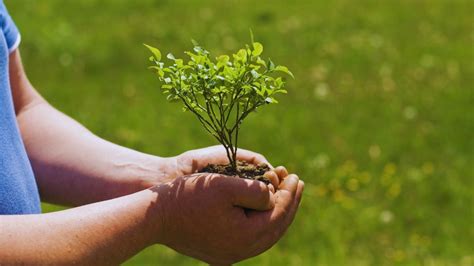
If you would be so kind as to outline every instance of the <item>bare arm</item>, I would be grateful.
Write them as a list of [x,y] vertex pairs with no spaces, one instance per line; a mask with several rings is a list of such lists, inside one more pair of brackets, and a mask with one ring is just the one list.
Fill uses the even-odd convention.
[[137,253],[142,249],[156,241],[160,225],[157,197],[156,193],[150,190],[145,190],[124,197],[53,213],[33,215],[18,215],[0,216],[0,264],[11,265],[19,264],[25,265],[117,265]]
[[[161,158],[137,152],[108,142],[97,137],[73,120],[57,111],[41,98],[28,81],[22,68],[19,52],[15,51],[10,57],[10,78],[18,121],[43,199],[60,204],[79,205],[114,198],[109,200],[50,214],[0,216],[0,264],[78,264],[91,265],[118,264],[152,243],[162,243],[180,252],[211,263],[227,264],[257,255],[272,246],[284,233],[294,218],[303,191],[303,183],[280,168],[275,169],[278,189],[275,193],[261,182],[213,175],[200,175],[173,179],[178,175],[192,172],[206,161],[219,161],[223,156],[209,156],[223,154],[215,148],[189,152],[175,158]],[[266,162],[263,156],[242,150],[240,158],[254,162]],[[138,191],[155,183],[159,184],[149,189]]]
[[[10,55],[10,78],[16,113],[22,136],[24,142],[35,173],[42,200],[59,204],[76,206],[122,196],[171,180],[179,176],[191,174],[210,163],[226,163],[225,150],[220,146],[209,147],[204,149],[192,150],[175,157],[163,158],[142,153],[111,143],[96,136],[84,127],[69,117],[63,114],[47,103],[38,93],[30,83],[23,69],[18,49]],[[245,160],[256,164],[269,162],[261,155],[247,150],[239,149],[237,156],[239,160]],[[273,185],[276,189],[279,182],[275,175],[270,174]]]
[[40,96],[27,79],[21,63],[20,54],[17,48],[10,56],[10,79],[17,118],[24,142],[35,173],[42,200],[59,204],[76,206],[113,198],[135,192],[170,179],[174,177],[176,164],[174,160],[149,155],[116,145],[97,137],[77,122],[53,108]]
[[[166,245],[182,253],[212,264],[226,265],[259,254],[272,246],[284,233],[294,218],[301,196],[303,184],[296,176],[290,175],[284,179],[276,193],[272,193],[267,186],[260,182],[216,175],[199,174],[190,176],[177,178],[172,181],[129,195],[110,200],[49,214],[0,216],[0,265],[116,265],[126,260],[147,246],[157,243]],[[251,211],[247,209],[254,209],[262,211]]]

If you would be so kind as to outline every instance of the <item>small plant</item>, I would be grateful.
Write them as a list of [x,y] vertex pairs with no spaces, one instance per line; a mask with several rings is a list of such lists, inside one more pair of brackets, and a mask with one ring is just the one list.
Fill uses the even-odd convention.
[[283,89],[285,83],[282,77],[277,75],[278,71],[293,76],[286,66],[276,65],[269,59],[265,62],[261,57],[263,50],[263,44],[253,41],[253,34],[251,34],[252,46],[247,45],[231,56],[225,55],[220,55],[213,60],[209,52],[193,40],[193,52],[186,51],[185,54],[189,56],[189,61],[177,58],[170,53],[166,57],[172,62],[168,64],[163,63],[160,49],[144,44],[153,54],[149,59],[155,64],[149,68],[155,71],[162,84],[161,88],[169,101],[181,101],[184,105],[183,110],[192,112],[198,119],[204,128],[224,146],[232,169],[236,174],[238,164],[236,159],[239,134],[240,127],[243,121],[250,113],[267,104],[276,103],[275,94],[288,92]]

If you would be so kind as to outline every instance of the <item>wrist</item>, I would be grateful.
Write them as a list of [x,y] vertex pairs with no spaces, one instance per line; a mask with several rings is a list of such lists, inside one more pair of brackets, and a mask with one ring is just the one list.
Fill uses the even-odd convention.
[[168,213],[166,210],[166,206],[170,203],[166,199],[166,190],[170,187],[157,185],[147,189],[143,191],[147,196],[148,200],[147,205],[147,210],[146,214],[144,218],[147,224],[145,227],[146,235],[149,235],[148,242],[149,245],[156,244],[167,244],[166,238],[167,240],[166,232],[168,232],[167,227],[167,217]]
[[129,245],[135,255],[141,250],[152,245],[161,243],[164,236],[165,228],[163,206],[164,202],[162,199],[164,194],[163,190],[156,186],[141,191],[118,199],[123,201],[123,203],[117,205],[116,201],[113,206],[117,206],[119,215],[124,215],[120,222],[126,224],[125,231],[129,231],[129,235],[123,240],[127,242],[122,245]]
[[135,168],[134,174],[136,182],[140,189],[141,190],[150,188],[154,186],[162,184],[168,182],[172,180],[176,177],[176,160],[174,157],[164,158],[149,155],[145,160],[143,160],[141,164]]

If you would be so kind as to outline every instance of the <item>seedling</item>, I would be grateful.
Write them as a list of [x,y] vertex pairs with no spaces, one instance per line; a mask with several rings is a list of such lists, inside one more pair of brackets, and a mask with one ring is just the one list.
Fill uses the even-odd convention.
[[253,41],[253,34],[251,34],[251,44],[231,55],[220,55],[214,59],[209,52],[193,40],[193,52],[188,51],[184,53],[190,57],[188,61],[176,57],[170,53],[166,56],[170,63],[163,62],[160,50],[154,47],[144,44],[153,53],[149,60],[154,63],[149,68],[156,73],[158,78],[162,83],[161,88],[163,93],[167,95],[167,100],[181,102],[183,106],[183,110],[192,112],[197,118],[204,128],[208,132],[224,146],[232,170],[236,174],[238,165],[237,158],[237,152],[239,133],[242,122],[250,113],[267,104],[277,103],[275,96],[280,93],[284,94],[288,92],[284,89],[285,81],[278,73],[283,73],[293,77],[292,73],[284,66],[275,64],[269,59],[265,61],[260,57],[263,51],[263,44]]

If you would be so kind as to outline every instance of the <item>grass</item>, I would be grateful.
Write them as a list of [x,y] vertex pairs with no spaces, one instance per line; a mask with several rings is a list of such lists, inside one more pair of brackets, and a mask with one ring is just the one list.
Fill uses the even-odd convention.
[[[101,137],[138,150],[163,156],[172,156],[189,149],[215,144],[189,113],[182,113],[179,107],[165,102],[151,73],[146,70],[148,53],[141,44],[148,43],[177,54],[191,47],[190,39],[194,38],[211,51],[228,52],[248,42],[248,29],[252,28],[257,39],[265,45],[264,54],[290,67],[297,79],[288,83],[289,94],[277,104],[247,118],[241,133],[241,146],[263,153],[275,164],[282,164],[300,175],[307,185],[301,208],[295,221],[283,239],[269,251],[239,265],[474,265],[473,193],[474,55],[473,2],[466,0],[438,1],[303,1],[218,1],[86,0],[65,2],[58,0],[6,0],[7,5],[22,33],[21,51],[29,77],[39,90],[53,105],[79,121]],[[187,265],[200,263],[161,246],[152,246],[128,261],[127,265]],[[44,211],[55,211],[61,207],[44,204]]]

